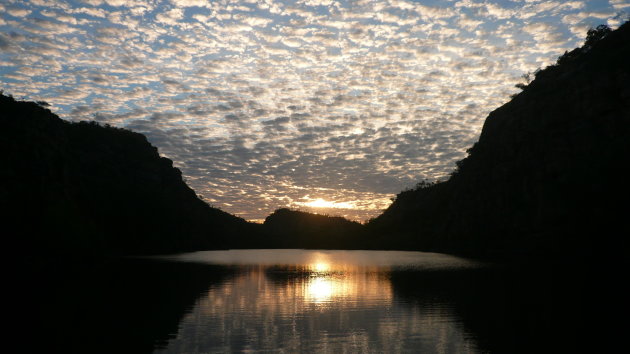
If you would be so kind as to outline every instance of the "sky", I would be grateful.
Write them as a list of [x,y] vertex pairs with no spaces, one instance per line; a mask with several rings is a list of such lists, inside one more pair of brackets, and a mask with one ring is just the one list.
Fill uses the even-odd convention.
[[603,23],[615,28],[630,17],[630,0],[572,1],[508,0],[333,1],[329,0],[259,1],[155,0],[0,0],[0,89],[19,99],[46,101],[61,118],[73,121],[92,120],[140,132],[181,170],[188,184],[209,204],[249,220],[260,221],[281,206],[364,221],[377,215],[387,208],[395,194],[424,180],[445,180],[479,135],[486,116],[519,91],[514,85],[523,81],[522,75],[553,63],[562,53],[582,44],[588,29]]

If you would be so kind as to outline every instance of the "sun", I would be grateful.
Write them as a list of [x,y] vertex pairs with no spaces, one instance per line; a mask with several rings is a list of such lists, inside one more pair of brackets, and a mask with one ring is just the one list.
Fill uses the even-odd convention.
[[305,206],[321,208],[331,208],[336,203],[328,201],[320,198],[317,199],[309,202],[304,203]]
[[353,208],[353,204],[346,202],[338,202],[328,201],[321,198],[317,198],[317,199],[307,202],[303,203],[299,203],[304,206],[318,208],[341,208],[348,209]]

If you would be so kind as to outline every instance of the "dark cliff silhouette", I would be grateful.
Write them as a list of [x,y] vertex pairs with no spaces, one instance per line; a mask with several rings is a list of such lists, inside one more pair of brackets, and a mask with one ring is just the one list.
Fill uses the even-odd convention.
[[400,193],[390,207],[367,225],[374,243],[391,247],[475,255],[505,257],[560,254],[582,256],[602,251],[613,252],[625,249],[627,241],[621,235],[629,234],[626,218],[630,193],[625,169],[630,151],[630,24],[626,23],[613,32],[604,25],[589,31],[585,45],[561,56],[556,64],[536,72],[533,81],[519,86],[523,91],[488,116],[478,142],[468,150],[469,156],[457,163],[457,169],[446,182],[422,183],[415,189]]
[[310,213],[283,208],[277,210],[266,218],[263,227],[268,236],[267,242],[263,247],[286,248],[354,249],[364,246],[361,237],[363,226],[359,223],[350,221],[342,217],[335,217]]
[[226,248],[240,237],[252,237],[257,226],[206,204],[182,180],[181,172],[172,166],[172,161],[159,155],[157,150],[141,134],[92,122],[71,123],[60,119],[39,103],[15,101],[12,97],[0,95],[0,147],[4,156],[0,178],[0,198],[5,242],[10,243],[16,254],[114,254],[163,253],[189,250]]

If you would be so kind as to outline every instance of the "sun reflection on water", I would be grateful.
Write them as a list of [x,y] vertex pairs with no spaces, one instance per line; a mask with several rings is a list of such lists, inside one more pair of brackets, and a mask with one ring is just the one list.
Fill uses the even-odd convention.
[[371,267],[361,267],[351,264],[347,264],[340,260],[331,258],[329,254],[322,252],[314,252],[306,269],[307,274],[302,283],[302,297],[304,305],[314,304],[319,306],[334,303],[340,304],[359,297],[376,299],[380,301],[391,299],[391,290],[388,282],[378,277]]
[[317,277],[310,280],[307,285],[306,298],[312,302],[319,303],[323,303],[329,301],[333,296],[335,292],[335,286],[331,280],[324,277]]
[[[178,338],[171,340],[164,352],[195,352],[201,347],[210,352],[239,352],[259,348],[263,351],[312,352],[393,352],[408,351],[412,348],[422,352],[444,352],[443,343],[450,343],[451,352],[466,353],[473,351],[459,326],[444,306],[423,308],[394,297],[394,289],[390,278],[391,262],[378,261],[378,257],[389,257],[399,263],[405,254],[388,252],[368,252],[280,250],[264,251],[234,251],[209,253],[225,262],[231,257],[241,256],[249,262],[256,258],[257,265],[242,265],[238,273],[213,287],[197,302],[194,310],[183,319]],[[266,262],[268,255],[274,255],[273,262]],[[286,256],[281,263],[276,260],[279,256]]]
[[312,265],[309,268],[316,272],[326,272],[330,270],[331,266],[327,263],[320,262]]
[[304,295],[305,302],[310,302],[320,304],[328,302],[335,296],[340,294],[341,287],[338,281],[336,282],[332,277],[332,266],[326,254],[322,253],[316,252],[307,268],[310,273],[308,280],[305,284]]

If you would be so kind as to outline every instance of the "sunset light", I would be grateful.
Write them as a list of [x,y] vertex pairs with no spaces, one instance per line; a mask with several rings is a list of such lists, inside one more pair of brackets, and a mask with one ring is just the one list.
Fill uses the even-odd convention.
[[320,208],[329,208],[346,209],[350,209],[354,207],[355,206],[351,203],[345,202],[337,202],[329,201],[319,198],[317,199],[303,203],[299,203],[299,204],[307,207]]
[[330,270],[330,265],[327,263],[317,263],[312,266],[312,269],[317,272],[326,272]]
[[0,208],[8,262],[13,265],[6,289],[13,308],[6,320],[11,341],[29,352],[186,353],[396,353],[613,352],[626,344],[617,323],[626,305],[623,288],[629,254],[624,244],[630,185],[620,170],[630,154],[630,0],[0,0]]
[[310,302],[319,303],[325,302],[330,300],[333,295],[335,295],[336,291],[339,284],[336,284],[329,278],[318,277],[313,279],[307,283],[307,288],[306,297]]

